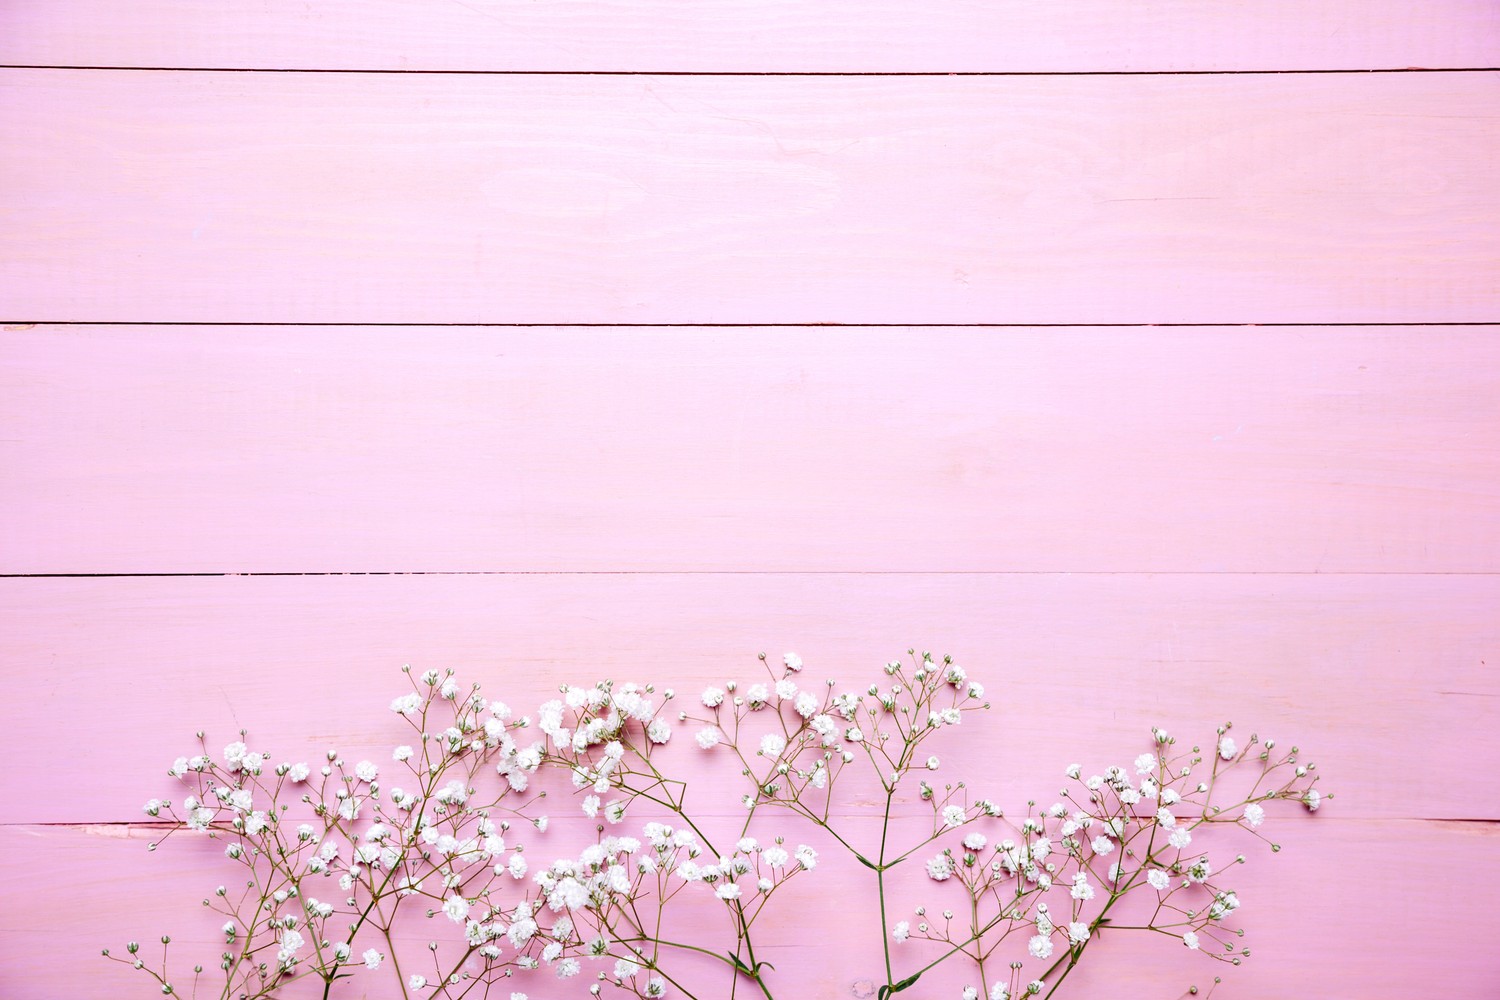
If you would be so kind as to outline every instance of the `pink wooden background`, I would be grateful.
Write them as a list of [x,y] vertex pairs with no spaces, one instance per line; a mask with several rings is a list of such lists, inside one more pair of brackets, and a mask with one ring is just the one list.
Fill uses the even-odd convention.
[[[814,669],[849,677],[915,646],[953,653],[989,686],[1000,713],[969,745],[1019,802],[1053,787],[1065,762],[1128,760],[1151,725],[1204,734],[1225,718],[1308,746],[1339,797],[1317,816],[1285,820],[1281,857],[1255,856],[1242,893],[1253,958],[1214,994],[1220,998],[1493,998],[1500,989],[1500,674],[1500,7],[1488,0],[1077,0],[766,0],[217,0],[8,0],[0,20],[0,664],[10,695],[0,702],[0,997],[147,995],[97,949],[170,928],[220,875],[216,860],[184,843],[148,857],[139,809],[197,727],[227,735],[243,724],[282,753],[386,745],[382,709],[401,663],[456,667],[525,703],[565,680],[645,676],[684,688],[749,670],[756,652],[797,649]],[[1107,949],[1077,994],[1172,998],[1221,969],[1176,951]],[[816,937],[777,948],[786,995],[849,997],[864,950],[837,964]],[[846,922],[847,891],[809,899],[814,919]]]

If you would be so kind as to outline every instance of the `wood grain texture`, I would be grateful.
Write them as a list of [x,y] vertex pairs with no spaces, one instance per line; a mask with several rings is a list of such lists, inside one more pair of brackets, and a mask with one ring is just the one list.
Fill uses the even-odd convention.
[[[1206,741],[1223,721],[1303,746],[1339,799],[1330,811],[1345,816],[1500,820],[1500,677],[1494,672],[1500,580],[1497,576],[677,574],[542,574],[493,576],[134,578],[0,581],[0,623],[7,638],[0,669],[12,688],[0,711],[0,755],[14,762],[0,816],[6,823],[137,821],[146,798],[181,796],[164,771],[203,728],[220,747],[244,727],[274,758],[309,758],[335,746],[352,759],[386,757],[405,731],[386,708],[406,683],[398,667],[455,669],[513,707],[540,705],[563,683],[646,680],[690,694],[713,682],[756,679],[756,652],[798,651],[813,677],[863,686],[910,646],[954,655],[985,687],[996,710],[987,722],[963,730],[964,760],[1002,762],[991,797],[1007,805],[1054,793],[1063,767],[1074,760],[1096,769],[1132,760],[1158,724],[1190,741]],[[70,733],[66,752],[55,751],[64,717]],[[107,774],[118,778],[81,784],[79,776]],[[87,794],[51,795],[61,785]]]
[[1492,182],[1500,153],[1500,73],[1297,76],[954,78],[391,76],[0,71],[0,130],[25,138],[0,165],[0,285],[6,288],[4,318],[16,321],[695,323],[1263,323],[1495,321],[1500,313],[1500,189]]
[[[1383,1000],[1439,995],[1452,1000],[1488,1000],[1500,971],[1500,955],[1489,945],[1490,906],[1500,864],[1500,839],[1493,824],[1339,819],[1321,815],[1284,823],[1288,847],[1278,857],[1257,849],[1233,879],[1243,904],[1238,914],[1252,955],[1239,969],[1220,966],[1173,941],[1124,932],[1103,936],[1075,975],[1075,996],[1180,997],[1194,983],[1205,993],[1215,974],[1226,981],[1212,993],[1216,1000],[1303,1000],[1313,983],[1320,995]],[[0,869],[12,898],[27,901],[0,915],[0,992],[42,1000],[67,1000],[82,995],[147,995],[137,975],[98,956],[102,946],[120,952],[129,938],[152,942],[165,930],[174,937],[173,954],[213,967],[218,940],[197,902],[236,870],[203,841],[174,840],[150,856],[144,850],[151,831],[118,827],[0,827]],[[850,887],[863,881],[862,869],[829,856],[804,882],[789,884],[784,902],[799,916],[782,927],[767,924],[763,956],[779,969],[773,982],[797,997],[857,997],[852,986],[879,965],[879,953],[866,947],[878,932],[873,910],[850,906]],[[1391,858],[1415,847],[1427,858],[1463,860],[1429,865],[1420,879]],[[395,995],[392,983],[360,989],[361,978],[342,997]],[[957,996],[961,978],[941,990],[927,976],[928,995]],[[1441,913],[1441,919],[1403,920],[1392,914]],[[531,996],[549,997],[547,979],[537,978]],[[937,889],[929,882],[920,895],[936,907]],[[922,946],[913,944],[897,961],[913,961]],[[423,951],[425,938],[410,941],[412,954]],[[433,931],[446,941],[451,925]]]
[[0,62],[9,64],[498,71],[859,72],[1256,70],[1491,66],[1500,47],[1500,14],[1488,0],[1435,0],[1418,6],[1394,0],[1217,0],[1072,0],[942,0],[916,5],[887,0],[760,0],[576,0],[535,4],[516,0],[322,0],[315,4],[285,0],[133,0],[9,0],[0,10]]
[[0,333],[0,424],[4,424],[0,569],[12,573],[645,570],[1492,572],[1500,569],[1500,329],[578,330],[41,327]]

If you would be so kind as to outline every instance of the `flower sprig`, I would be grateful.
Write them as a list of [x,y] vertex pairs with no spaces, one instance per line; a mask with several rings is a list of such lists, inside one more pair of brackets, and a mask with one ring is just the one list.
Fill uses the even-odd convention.
[[[1053,997],[1098,937],[1128,930],[1168,935],[1222,963],[1245,959],[1231,874],[1247,858],[1207,850],[1217,827],[1235,827],[1280,849],[1260,831],[1271,806],[1290,801],[1316,811],[1323,801],[1314,765],[1252,733],[1242,749],[1226,723],[1205,750],[1153,729],[1150,751],[1088,777],[1074,764],[1052,805],[1010,815],[964,780],[940,783],[935,739],[952,747],[966,718],[990,708],[982,687],[952,660],[910,650],[862,689],[805,680],[800,657],[760,658],[763,676],[746,685],[729,679],[681,701],[674,690],[611,681],[565,686],[527,717],[436,670],[413,676],[389,707],[412,733],[383,764],[327,752],[321,762],[271,762],[243,733],[216,754],[198,733],[199,753],[176,760],[168,772],[189,787],[181,802],[150,800],[145,812],[166,827],[218,841],[244,880],[219,887],[202,904],[224,918],[218,978],[197,965],[185,991],[247,1000],[274,996],[298,981],[321,982],[325,999],[353,975],[393,977],[402,997],[464,997],[514,989],[542,971],[595,997],[608,989],[644,998],[754,995],[774,1000],[775,970],[756,950],[757,934],[787,886],[821,866],[818,843],[855,863],[879,909],[880,1000],[905,991],[949,961],[967,963],[979,982],[962,990],[963,1000]],[[730,830],[693,797],[669,741],[690,729],[689,751],[731,774],[712,791],[735,796],[743,813]],[[540,806],[549,794],[573,798],[570,827],[591,826],[589,841],[565,851],[534,849],[552,822]],[[148,974],[161,994],[176,994],[163,935],[161,959],[148,964],[136,942],[110,958]],[[454,930],[403,964],[396,947],[414,915]],[[930,887],[943,901],[892,921],[892,890],[897,879]],[[879,831],[840,803],[855,797],[874,802]],[[917,943],[932,957],[906,960]],[[686,926],[668,911],[696,914]]]

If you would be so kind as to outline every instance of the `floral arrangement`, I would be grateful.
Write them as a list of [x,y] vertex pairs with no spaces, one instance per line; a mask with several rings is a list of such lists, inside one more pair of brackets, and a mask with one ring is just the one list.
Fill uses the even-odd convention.
[[[168,772],[189,786],[181,802],[150,800],[144,810],[161,825],[217,841],[240,874],[202,903],[224,919],[218,971],[169,976],[167,936],[155,961],[135,941],[108,957],[149,975],[160,994],[246,998],[342,995],[338,984],[352,977],[384,977],[378,996],[523,999],[617,991],[643,998],[773,997],[778,979],[760,935],[831,854],[851,859],[870,901],[869,931],[879,935],[883,966],[863,972],[867,994],[888,1000],[950,961],[967,967],[962,1000],[1051,998],[1099,938],[1134,930],[1165,934],[1219,962],[1238,965],[1247,954],[1236,926],[1240,901],[1226,879],[1245,856],[1211,859],[1202,844],[1226,826],[1260,838],[1268,806],[1284,801],[1320,808],[1315,766],[1253,734],[1242,747],[1225,724],[1204,751],[1154,728],[1149,752],[1093,775],[1072,764],[1056,802],[1012,815],[964,781],[944,782],[947,766],[931,750],[969,717],[990,707],[982,687],[950,658],[910,652],[862,690],[805,681],[800,658],[789,653],[754,684],[713,686],[690,699],[643,684],[568,685],[529,716],[446,674],[406,672],[411,689],[389,704],[411,733],[385,763],[346,760],[334,750],[320,763],[276,762],[241,739],[212,754],[202,732],[197,755],[179,758]],[[713,789],[738,798],[730,812],[705,811],[672,766],[714,769]],[[947,902],[895,913],[898,882],[903,893],[924,885]],[[563,854],[540,846],[567,834],[570,821],[578,842]],[[573,800],[550,824],[548,798]],[[675,730],[688,730],[689,748],[667,747]]]

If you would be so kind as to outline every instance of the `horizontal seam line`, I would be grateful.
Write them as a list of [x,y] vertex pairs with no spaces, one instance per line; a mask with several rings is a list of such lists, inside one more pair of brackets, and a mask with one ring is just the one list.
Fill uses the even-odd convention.
[[42,64],[0,64],[0,69],[139,72],[386,75],[553,76],[764,77],[865,77],[888,78],[1096,76],[1101,77],[1138,76],[1238,76],[1469,73],[1497,72],[1499,66],[1248,69],[1153,70],[984,70],[854,71],[820,70],[795,71],[689,70],[553,70],[519,69],[493,70],[457,69],[161,66]]
[[132,326],[187,327],[194,326],[244,327],[393,328],[583,328],[592,329],[719,328],[753,329],[810,328],[860,329],[1029,329],[1095,328],[1108,329],[1198,328],[1247,328],[1475,327],[1500,325],[1498,319],[1462,321],[1194,322],[1071,322],[875,323],[819,321],[797,322],[636,322],[623,323],[410,321],[406,322],[304,321],[119,320],[0,320],[4,327],[68,326],[94,326],[109,327]]
[[1174,576],[1380,577],[1391,576],[1422,577],[1486,577],[1500,575],[1500,571],[1330,571],[1304,570],[866,570],[836,570],[427,570],[253,571],[243,572],[221,571],[67,573],[0,573],[0,579],[209,578],[262,577],[415,576],[750,576]]
[[[34,821],[16,820],[0,821],[0,828],[41,827],[129,827],[159,829],[176,828],[177,824],[167,821],[146,820],[38,820]],[[1477,817],[1471,818],[1451,817],[1324,815],[1317,817],[1316,822],[1359,822],[1363,823],[1408,822],[1459,824],[1500,824],[1500,817]],[[714,818],[740,817],[743,813],[715,811],[703,814]],[[911,813],[904,813],[903,818],[928,815],[913,808]],[[848,813],[852,817],[861,815],[852,805]]]

